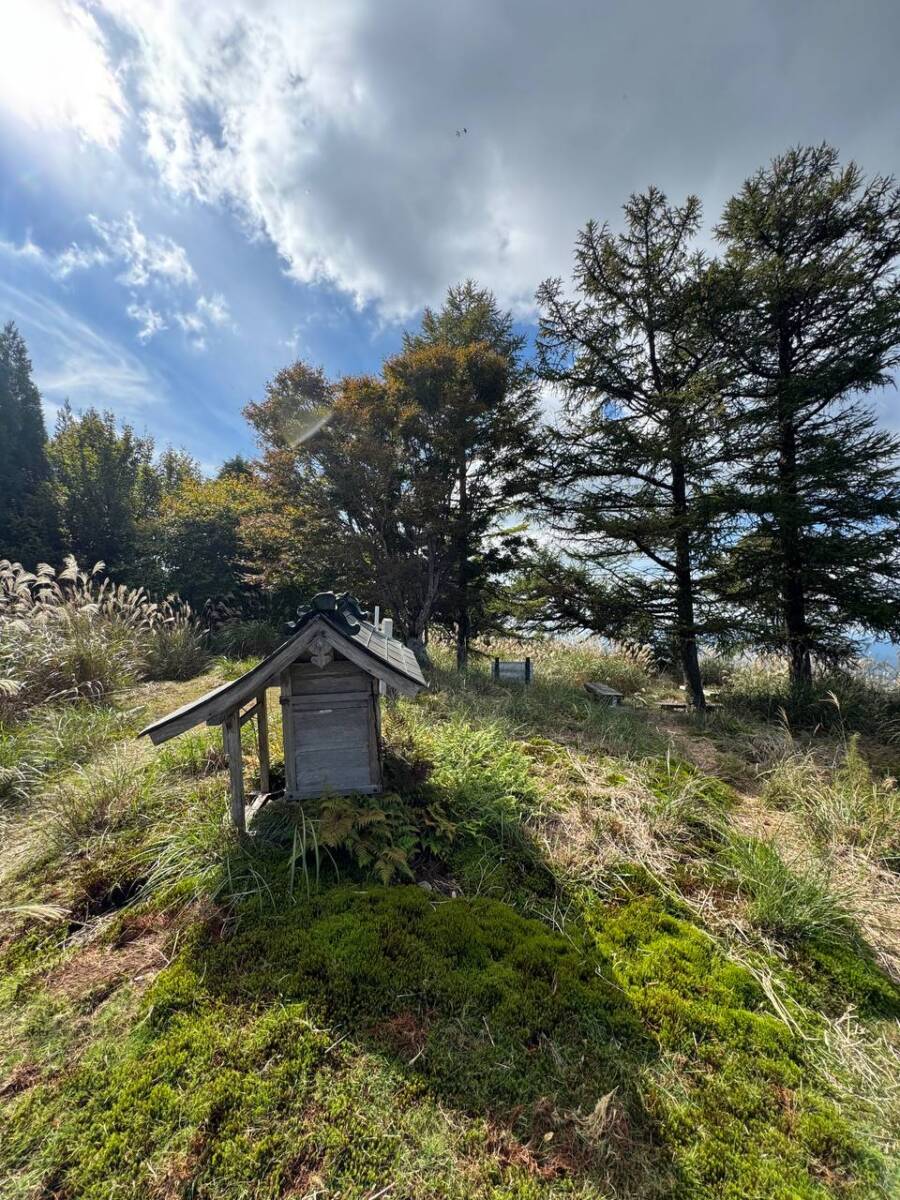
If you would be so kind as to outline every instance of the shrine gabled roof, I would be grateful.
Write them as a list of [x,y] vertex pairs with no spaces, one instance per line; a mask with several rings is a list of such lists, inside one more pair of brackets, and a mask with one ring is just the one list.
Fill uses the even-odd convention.
[[331,591],[316,595],[309,606],[298,610],[298,620],[288,627],[297,633],[317,618],[323,617],[334,630],[353,642],[369,655],[423,688],[427,685],[414,654],[398,640],[387,636],[367,619],[369,615],[362,611],[355,598],[346,593],[336,597]]
[[414,695],[427,685],[413,653],[399,641],[387,636],[368,621],[351,598],[336,599],[332,593],[326,593],[314,600],[310,608],[302,611],[291,629],[291,636],[274,651],[243,675],[216,688],[144,728],[138,736],[148,735],[155,745],[203,723],[218,724],[230,713],[248,703],[295,661],[317,636],[321,635],[339,652],[375,677],[404,694]]

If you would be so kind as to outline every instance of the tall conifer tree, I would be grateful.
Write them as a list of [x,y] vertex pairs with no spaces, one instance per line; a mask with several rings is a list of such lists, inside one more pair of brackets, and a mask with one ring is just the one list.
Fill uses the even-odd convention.
[[719,396],[720,362],[709,329],[708,263],[691,245],[700,220],[700,201],[691,196],[682,207],[673,206],[653,187],[625,204],[625,229],[619,235],[590,221],[576,241],[575,298],[568,297],[560,279],[546,281],[537,293],[541,311],[538,358],[541,377],[562,389],[564,400],[560,421],[550,436],[542,472],[541,503],[551,526],[564,537],[569,556],[616,583],[635,611],[651,612],[672,632],[691,704],[701,710],[705,702],[698,657],[698,572],[702,572],[712,537],[710,486],[721,466],[724,415]]
[[803,688],[811,683],[813,657],[838,657],[853,650],[855,630],[900,636],[900,440],[884,431],[858,397],[887,382],[890,369],[900,361],[900,190],[890,177],[865,180],[855,163],[841,168],[836,150],[823,146],[793,149],[750,178],[727,205],[717,232],[727,251],[720,282],[732,293],[720,334],[737,378],[743,413],[734,492],[735,507],[747,514],[748,530],[727,557],[727,589],[750,618],[750,638],[788,652],[793,685]]
[[440,311],[426,309],[419,332],[404,336],[404,353],[398,360],[412,394],[417,390],[433,450],[443,457],[445,477],[453,480],[453,499],[450,515],[455,545],[455,577],[447,601],[455,611],[458,670],[466,669],[470,640],[480,624],[488,624],[485,611],[492,580],[516,566],[522,541],[517,530],[505,534],[498,524],[511,505],[511,497],[521,492],[522,471],[532,456],[538,417],[533,381],[523,361],[525,338],[515,331],[511,314],[500,309],[492,293],[470,280],[450,288]]
[[47,439],[40,394],[32,378],[32,366],[24,340],[14,324],[10,322],[0,330],[0,556],[34,566],[38,558],[51,559],[57,552],[52,498],[49,486],[49,468],[46,449]]

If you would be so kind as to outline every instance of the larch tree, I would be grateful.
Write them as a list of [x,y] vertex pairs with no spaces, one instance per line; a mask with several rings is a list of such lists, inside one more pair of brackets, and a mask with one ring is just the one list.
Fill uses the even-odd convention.
[[671,205],[660,191],[653,188],[628,200],[621,234],[590,221],[577,239],[573,295],[568,295],[560,279],[547,280],[539,290],[538,370],[544,381],[562,391],[562,412],[547,439],[538,477],[539,505],[550,528],[563,538],[568,560],[613,584],[617,612],[624,602],[668,632],[675,643],[690,705],[702,710],[706,705],[697,651],[700,623],[698,581],[708,559],[714,534],[713,489],[724,462],[723,437],[727,423],[720,390],[721,363],[710,331],[709,309],[715,304],[706,258],[692,246],[701,217],[700,202],[692,196],[680,207]]
[[741,406],[740,448],[732,490],[735,510],[744,514],[744,534],[724,559],[726,588],[749,621],[751,639],[787,653],[794,687],[809,687],[814,657],[839,658],[853,651],[859,632],[900,636],[900,439],[881,428],[860,397],[888,382],[891,369],[900,361],[900,190],[893,179],[878,176],[867,181],[854,163],[842,167],[835,149],[825,145],[791,150],[754,175],[728,203],[716,233],[726,249],[720,282],[729,299],[718,331],[734,373]]
[[493,294],[470,280],[450,288],[440,310],[426,309],[419,330],[404,337],[406,384],[419,393],[424,441],[453,482],[451,518],[456,557],[454,578],[445,603],[453,612],[456,634],[458,670],[467,668],[470,640],[477,631],[491,626],[487,610],[494,581],[518,566],[523,542],[519,529],[503,529],[504,521],[526,488],[527,469],[534,452],[539,416],[533,378],[524,361],[525,337],[515,331],[512,315],[499,307]]

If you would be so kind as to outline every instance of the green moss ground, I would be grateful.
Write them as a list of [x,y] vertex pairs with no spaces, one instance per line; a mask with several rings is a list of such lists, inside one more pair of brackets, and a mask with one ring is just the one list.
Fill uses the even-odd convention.
[[[89,829],[80,845],[51,854],[38,838],[32,860],[5,885],[17,903],[52,894],[68,909],[65,920],[43,925],[21,913],[8,916],[1,958],[0,1196],[20,1199],[390,1197],[428,1198],[671,1197],[736,1200],[890,1196],[897,1179],[891,1143],[868,1106],[852,1103],[852,1088],[826,1056],[830,1020],[851,1005],[875,1035],[900,1015],[900,993],[862,943],[734,944],[691,903],[692,888],[718,879],[724,913],[740,898],[724,873],[727,821],[737,798],[725,784],[662,750],[659,730],[630,713],[619,730],[565,678],[547,685],[548,696],[509,694],[478,679],[463,690],[449,680],[419,705],[401,704],[390,713],[393,800],[332,844],[298,840],[296,824],[274,811],[249,847],[238,847],[222,824],[223,778],[216,743],[204,734],[143,761],[148,803]],[[577,874],[555,860],[550,832],[574,804],[589,810],[633,786],[641,789],[649,834],[679,847],[669,877],[631,861],[593,865],[589,846]],[[571,755],[597,765],[600,794],[569,782]],[[152,936],[159,948],[158,966],[116,970]],[[395,883],[383,887],[371,875],[386,846],[397,850]],[[337,817],[310,813],[322,839]]]

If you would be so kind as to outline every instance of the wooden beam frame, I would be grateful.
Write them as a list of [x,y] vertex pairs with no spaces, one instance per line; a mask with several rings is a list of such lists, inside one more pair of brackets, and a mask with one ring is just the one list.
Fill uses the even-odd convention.
[[260,793],[268,793],[270,789],[270,770],[269,737],[267,711],[267,699],[266,690],[262,689],[258,697],[254,710],[257,718]]
[[226,714],[222,722],[223,741],[229,772],[230,812],[232,821],[241,836],[247,833],[247,820],[241,735],[241,727],[255,717],[257,722],[260,785],[257,799],[251,807],[251,817],[257,811],[270,789],[270,764],[266,693],[263,689],[249,709],[243,713],[237,708]]
[[289,668],[281,672],[280,683],[280,705],[283,735],[284,753],[285,788],[287,794],[293,794],[296,790],[295,768],[296,764],[294,738],[294,724],[290,716],[290,707],[292,695],[291,672]]
[[238,709],[227,715],[223,723],[223,743],[228,762],[230,781],[230,808],[232,820],[240,835],[246,834],[243,773],[243,764],[241,740],[241,724]]

